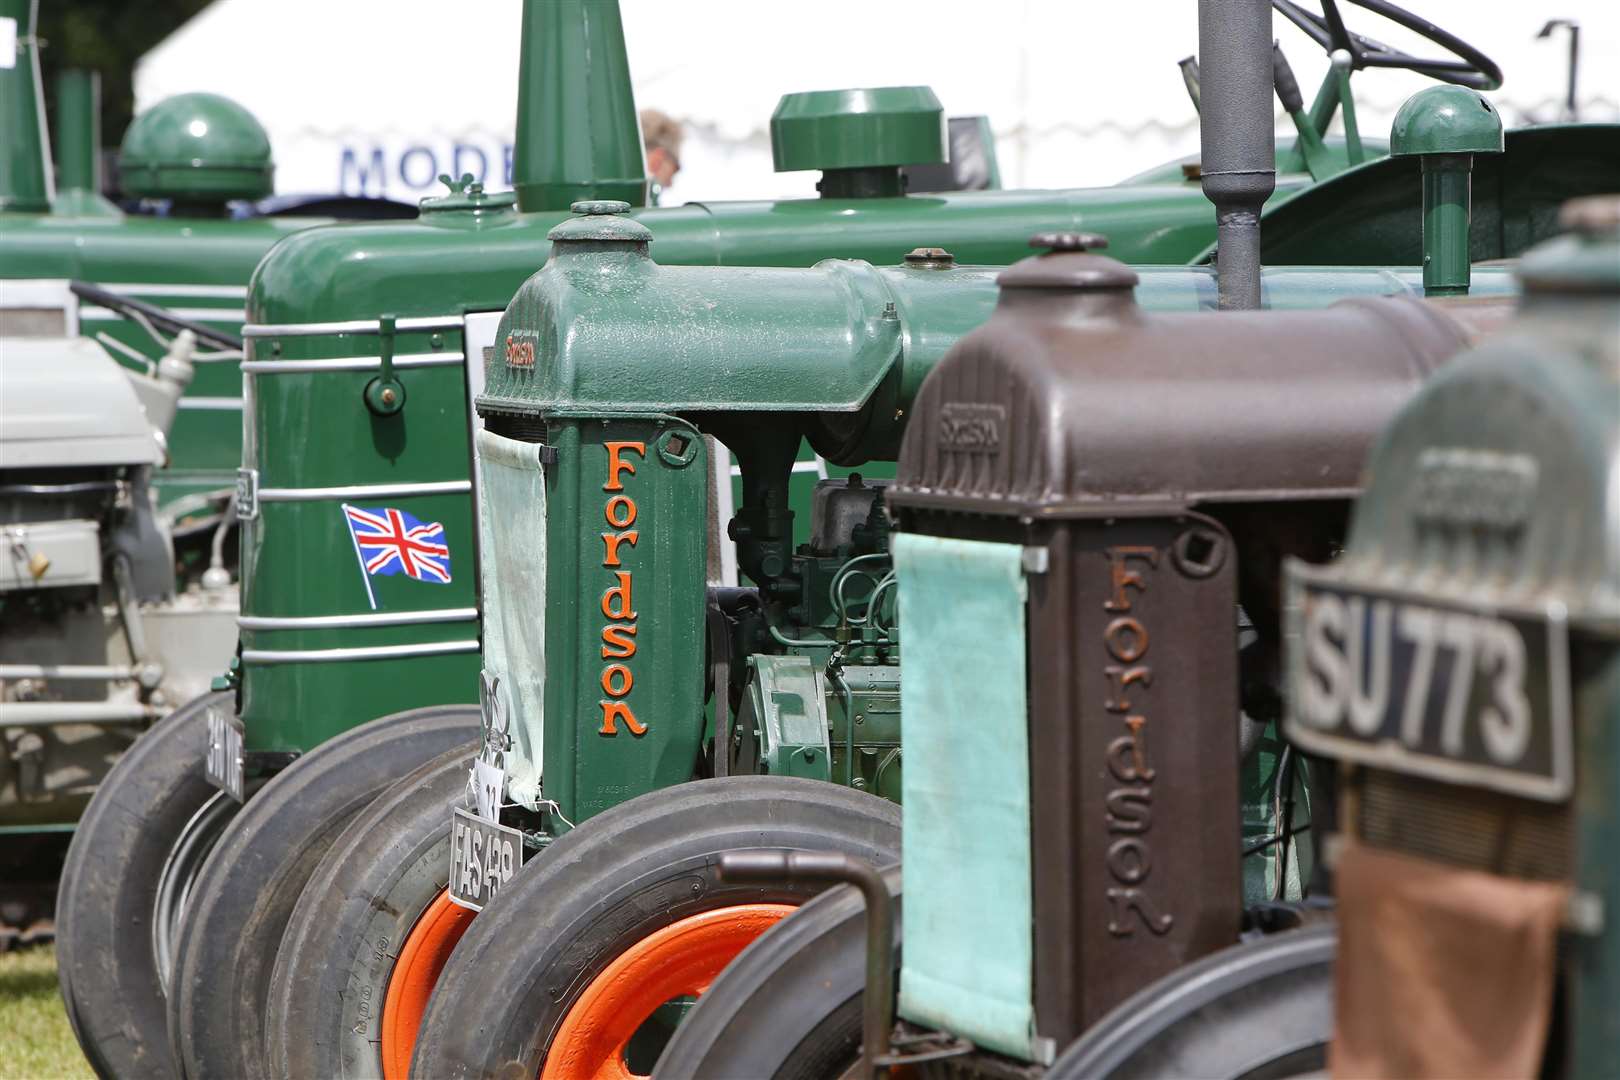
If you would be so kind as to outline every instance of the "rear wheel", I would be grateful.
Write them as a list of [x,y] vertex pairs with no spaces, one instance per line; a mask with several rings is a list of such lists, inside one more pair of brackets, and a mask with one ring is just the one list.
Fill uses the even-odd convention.
[[1281,933],[1228,948],[1178,970],[1143,989],[1104,1016],[1060,1056],[1047,1075],[1052,1080],[1131,1080],[1171,1077],[1197,1077],[1212,1080],[1277,1080],[1325,1073],[1327,1048],[1333,1031],[1333,957],[1336,950],[1336,928],[1323,926]]
[[[640,797],[599,815],[555,842],[477,917],[446,966],[422,1024],[412,1075],[444,1077],[539,1074],[544,1077],[622,1077],[635,1075],[626,1059],[633,1037],[671,1003],[699,996],[735,955],[821,887],[803,882],[740,885],[719,879],[719,855],[737,849],[836,850],[883,865],[899,860],[900,809],[873,796],[822,782],[769,777],[734,777],[692,782]],[[658,1048],[635,1048],[651,1057]]]
[[479,747],[476,741],[440,756],[397,782],[354,819],[316,868],[291,915],[277,955],[268,1005],[266,1035],[272,1076],[406,1078],[418,1027],[441,969],[475,914],[447,899],[450,812],[464,797],[470,764]]
[[178,1071],[165,1034],[165,1002],[174,935],[202,861],[239,807],[206,781],[204,767],[209,709],[234,710],[231,693],[211,693],[188,703],[140,735],[103,780],[78,824],[64,862],[56,913],[58,976],[68,1016],[84,1054],[99,1074],[124,1078],[172,1076]]
[[363,724],[314,748],[267,783],[227,828],[198,878],[180,934],[168,1012],[169,1036],[185,1074],[194,1077],[267,1078],[264,1021],[272,968],[289,916],[313,870],[347,824],[387,787],[425,762],[478,736],[479,712],[473,706],[437,706],[396,714]]

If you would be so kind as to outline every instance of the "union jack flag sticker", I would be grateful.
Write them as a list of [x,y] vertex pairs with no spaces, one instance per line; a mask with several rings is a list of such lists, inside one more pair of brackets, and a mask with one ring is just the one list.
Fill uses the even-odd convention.
[[436,522],[423,522],[406,512],[393,508],[363,508],[343,504],[342,509],[349,529],[372,610],[377,606],[370,579],[375,575],[390,576],[402,573],[416,580],[440,584],[452,583],[450,556],[443,525]]

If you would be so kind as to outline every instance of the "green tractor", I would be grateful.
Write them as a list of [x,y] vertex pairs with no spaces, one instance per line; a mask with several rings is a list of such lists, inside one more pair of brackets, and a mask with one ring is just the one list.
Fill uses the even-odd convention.
[[[312,230],[281,243],[260,265],[249,293],[243,455],[236,505],[244,536],[240,657],[219,691],[156,730],[126,776],[144,781],[143,803],[109,833],[82,829],[76,845],[77,896],[62,914],[64,968],[94,965],[95,948],[127,917],[165,926],[162,949],[130,943],[112,980],[64,977],[64,990],[134,1040],[119,1044],[79,1029],[93,1061],[124,1053],[195,1074],[254,1074],[307,1049],[324,1056],[310,1070],[403,1073],[438,968],[463,917],[443,893],[446,801],[408,811],[434,826],[377,825],[371,814],[398,796],[463,787],[470,754],[450,747],[478,733],[480,615],[498,586],[475,587],[491,556],[473,539],[483,503],[473,466],[482,371],[541,362],[548,340],[498,332],[502,312],[565,221],[565,239],[622,250],[624,221],[605,202],[642,203],[645,192],[615,5],[534,3],[525,8],[516,195],[491,194],[467,183],[426,204],[418,222]],[[781,624],[723,607],[711,630],[703,614],[707,586],[734,587],[717,530],[733,515],[704,510],[737,502],[760,550],[796,574],[813,502],[835,517],[871,504],[870,476],[813,494],[819,469],[795,414],[871,409],[916,389],[881,381],[901,369],[889,346],[935,358],[994,305],[992,274],[963,264],[1014,262],[1032,233],[1105,228],[1116,251],[1138,259],[1189,260],[1217,234],[1199,182],[1179,168],[1163,179],[1088,191],[896,194],[901,167],[923,147],[940,157],[940,112],[930,96],[913,91],[795,97],[777,111],[778,163],[825,169],[820,199],[636,210],[663,263],[732,264],[739,281],[834,256],[871,261],[781,274],[747,328],[752,341],[809,365],[807,346],[786,339],[802,289],[831,293],[813,322],[839,365],[853,345],[872,383],[770,404],[772,437],[733,485],[725,438],[673,452],[703,465],[680,507],[703,531],[680,550],[705,556],[695,604],[705,634],[789,632]],[[345,914],[342,946],[343,1030],[324,1001],[280,994],[312,983],[271,970],[281,945],[311,923],[294,912],[314,868],[332,870],[340,835],[358,845],[357,872],[410,870],[403,928],[374,926],[380,904]],[[1337,296],[1417,289],[1419,271],[1295,269],[1267,277],[1272,306],[1318,306]],[[1144,305],[1193,311],[1217,306],[1218,274],[1202,267],[1144,271]],[[577,794],[594,808],[694,775],[686,734],[649,775],[622,783],[591,772]],[[825,663],[831,609],[857,603],[862,578],[851,574],[825,608],[817,595],[796,617]],[[662,377],[700,342],[678,332],[698,310],[667,311]],[[835,527],[808,553],[817,573],[838,574],[850,543]],[[705,657],[670,675],[704,712]],[[899,134],[862,147],[862,116],[877,110]],[[441,569],[382,557],[390,534]],[[914,323],[903,301],[913,282],[928,298],[928,323]],[[837,454],[872,454],[861,430],[845,430]],[[860,692],[893,702],[894,680],[878,672]],[[1511,288],[1501,270],[1475,274],[1480,292]],[[176,1056],[158,1038],[167,997]],[[489,682],[485,695],[496,710],[514,689]],[[745,657],[793,649],[772,637]],[[401,858],[376,859],[376,844],[391,843]],[[1279,184],[1285,194],[1310,182],[1300,174]],[[358,895],[334,877],[328,895]],[[870,784],[893,782],[875,761]],[[888,419],[889,457],[901,417]],[[1263,94],[1272,92],[1269,39]],[[746,679],[740,664],[719,685]]]

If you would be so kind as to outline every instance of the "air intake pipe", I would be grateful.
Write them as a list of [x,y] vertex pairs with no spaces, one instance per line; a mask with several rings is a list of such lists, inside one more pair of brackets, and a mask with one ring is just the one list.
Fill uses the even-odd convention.
[[618,0],[526,0],[523,10],[513,181],[519,207],[523,211],[563,210],[578,200],[622,200],[634,206],[646,206],[647,179]]
[[1271,100],[1273,81],[1271,6],[1268,0],[1199,0],[1199,62],[1201,111],[1201,166],[1203,191],[1216,208],[1218,299],[1221,310],[1255,309],[1260,306],[1261,233],[1259,212],[1275,187],[1275,139]]

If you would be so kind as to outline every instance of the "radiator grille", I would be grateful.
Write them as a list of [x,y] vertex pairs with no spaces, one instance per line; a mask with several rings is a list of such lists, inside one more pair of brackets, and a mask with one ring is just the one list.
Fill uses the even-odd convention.
[[1358,828],[1361,840],[1371,846],[1509,877],[1549,881],[1569,880],[1573,874],[1574,846],[1574,803],[1547,804],[1480,789],[1467,788],[1375,769],[1362,771]]

